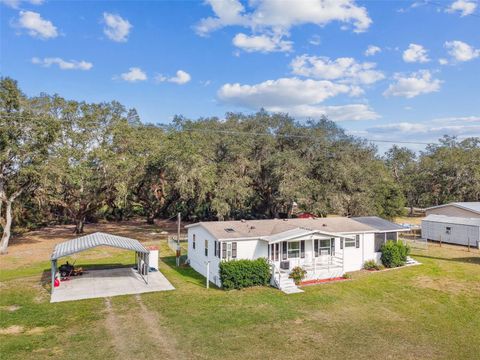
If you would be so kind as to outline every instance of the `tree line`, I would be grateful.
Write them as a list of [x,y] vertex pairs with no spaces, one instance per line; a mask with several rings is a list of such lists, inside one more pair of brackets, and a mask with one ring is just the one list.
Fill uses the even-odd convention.
[[378,155],[376,147],[364,139],[347,135],[344,130],[326,118],[299,122],[285,114],[260,111],[254,114],[227,113],[224,119],[213,117],[193,120],[177,115],[169,126],[143,124],[135,109],[127,109],[119,102],[93,103],[67,100],[58,95],[41,94],[36,97],[26,97],[12,78],[1,78],[0,83],[0,225],[2,229],[1,253],[6,251],[12,228],[35,228],[53,224],[74,223],[76,233],[82,233],[85,222],[103,219],[120,221],[134,216],[142,216],[151,224],[155,218],[168,218],[179,212],[189,221],[291,216],[295,207],[319,215],[336,214],[345,216],[374,215],[390,218],[403,214],[405,206],[422,207],[453,201],[472,201],[480,199],[480,139],[472,138],[461,141],[447,136],[418,154],[395,145],[383,156]]

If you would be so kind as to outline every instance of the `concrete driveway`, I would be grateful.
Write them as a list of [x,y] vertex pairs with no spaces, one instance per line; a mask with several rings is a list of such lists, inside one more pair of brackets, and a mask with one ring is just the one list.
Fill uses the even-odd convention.
[[137,271],[131,268],[114,268],[116,269],[96,270],[90,270],[81,276],[72,277],[67,281],[61,281],[60,286],[55,288],[51,296],[51,303],[56,302],[69,301],[93,298],[107,297],[130,294],[135,294],[160,291],[175,290],[172,285],[160,271],[149,273],[147,285]]

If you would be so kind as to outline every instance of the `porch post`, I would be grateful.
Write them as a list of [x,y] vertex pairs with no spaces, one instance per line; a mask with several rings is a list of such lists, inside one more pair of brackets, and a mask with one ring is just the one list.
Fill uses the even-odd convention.
[[[345,272],[344,267],[344,260],[345,256],[344,258],[345,250],[345,242],[343,246],[342,253],[342,275]],[[344,242],[344,237],[343,239],[342,237],[340,241],[343,241]]]
[[313,261],[314,275],[316,274],[316,260],[315,253],[314,242],[315,242],[313,237],[313,235],[311,239],[312,243],[312,257]]

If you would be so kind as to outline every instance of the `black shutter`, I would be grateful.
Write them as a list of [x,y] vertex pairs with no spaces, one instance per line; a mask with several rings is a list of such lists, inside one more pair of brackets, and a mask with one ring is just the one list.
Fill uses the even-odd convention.
[[197,248],[196,247],[196,236],[197,235],[193,234],[193,241],[192,246],[193,244],[193,249]]
[[303,239],[300,243],[300,256],[301,258],[305,258],[305,242]]
[[222,244],[221,242],[220,244],[222,251],[222,258],[225,259],[226,259],[226,255],[227,251],[226,246],[228,244],[224,243]]
[[282,242],[282,258],[283,260],[287,260],[287,242],[283,241],[285,242]]
[[340,249],[343,249],[343,247],[344,243],[343,245],[344,238],[341,238],[340,241]]
[[236,258],[237,256],[237,242],[232,242],[232,258]]
[[360,235],[356,235],[355,244],[356,244],[356,248],[360,248]]
[[335,238],[331,238],[331,254],[332,256],[335,255]]
[[314,240],[314,245],[315,257],[318,257],[319,254],[318,251],[319,240],[317,239]]
[[214,256],[217,257],[217,241],[214,241]]

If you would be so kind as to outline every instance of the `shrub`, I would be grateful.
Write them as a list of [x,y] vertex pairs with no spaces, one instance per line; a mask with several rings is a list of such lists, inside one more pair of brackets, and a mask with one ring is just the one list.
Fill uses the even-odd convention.
[[265,286],[269,285],[271,274],[270,266],[265,258],[260,258],[255,260],[238,260],[224,261],[220,263],[220,277],[222,285],[225,290],[238,289],[254,286]]
[[351,279],[352,277],[353,276],[349,273],[344,273],[343,276],[344,279]]
[[383,265],[389,268],[397,267],[405,265],[408,256],[410,252],[410,248],[402,242],[387,241],[381,248],[382,253],[381,258]]
[[379,270],[380,268],[378,264],[377,264],[375,260],[372,259],[370,260],[365,261],[364,265],[364,269],[369,270]]
[[294,267],[289,275],[289,278],[293,279],[296,285],[300,284],[301,282],[305,277],[307,273],[308,272],[299,266],[296,267]]

